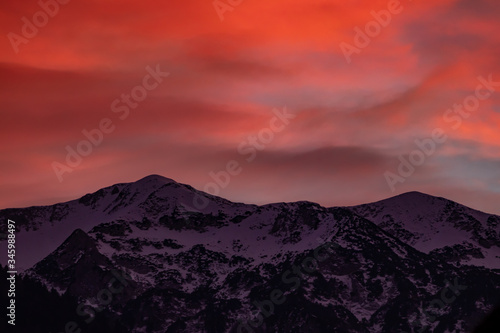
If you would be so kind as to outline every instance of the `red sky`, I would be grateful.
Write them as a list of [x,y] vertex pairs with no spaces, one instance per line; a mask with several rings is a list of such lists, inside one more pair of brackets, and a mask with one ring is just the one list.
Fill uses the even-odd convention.
[[[219,16],[211,0],[155,1],[71,0],[45,21],[38,1],[3,0],[0,5],[0,92],[1,106],[0,137],[0,208],[47,204],[73,199],[113,183],[134,181],[150,174],[160,174],[202,190],[212,179],[208,173],[222,171],[230,160],[238,161],[242,169],[218,194],[231,200],[252,203],[306,200],[329,206],[349,205],[373,201],[414,190],[445,197],[491,213],[500,213],[500,84],[494,89],[478,106],[458,123],[444,120],[446,110],[474,95],[481,76],[500,83],[500,22],[500,6],[497,0],[467,0],[401,1],[398,13],[391,14],[391,22],[374,34],[369,44],[352,55],[348,64],[340,45],[354,44],[356,26],[363,30],[374,18],[371,12],[387,11],[392,1],[364,0],[350,1],[244,0]],[[384,177],[387,171],[397,174],[400,156],[407,158],[417,147],[414,141],[429,139],[435,128],[441,128],[448,138],[402,183],[397,183],[393,192]],[[61,182],[53,169],[53,162],[65,164],[67,145],[75,149],[85,137],[81,131],[94,129],[107,117],[115,128],[70,172],[63,173]],[[170,73],[122,121],[110,104],[142,83],[148,67]],[[252,136],[269,127],[275,109],[285,108],[295,116],[250,162],[238,150]],[[23,34],[24,16],[32,24],[34,14],[40,27],[20,44]]]

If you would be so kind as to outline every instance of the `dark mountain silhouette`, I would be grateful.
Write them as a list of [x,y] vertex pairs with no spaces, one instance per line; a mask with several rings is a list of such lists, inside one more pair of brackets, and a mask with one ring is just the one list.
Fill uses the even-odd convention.
[[[500,301],[500,269],[499,258],[500,217],[479,212],[445,199],[414,192],[374,203],[352,207],[324,207],[311,202],[277,203],[260,206],[231,202],[154,174],[134,183],[113,185],[73,201],[50,206],[0,210],[0,218],[16,220],[18,245],[26,260],[21,282],[30,288],[29,293],[21,293],[18,302],[26,305],[26,311],[19,313],[19,321],[34,315],[26,328],[38,327],[60,333],[68,322],[74,321],[83,332],[297,332],[472,332]],[[54,313],[60,308],[64,310],[55,318]]]

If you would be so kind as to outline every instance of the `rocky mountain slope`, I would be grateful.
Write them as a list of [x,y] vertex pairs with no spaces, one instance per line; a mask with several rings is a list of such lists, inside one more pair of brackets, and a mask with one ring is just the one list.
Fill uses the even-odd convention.
[[55,291],[75,304],[74,314],[53,324],[53,331],[62,332],[67,322],[72,322],[85,332],[99,320],[107,321],[127,332],[450,332],[471,332],[500,301],[500,273],[498,262],[499,217],[475,211],[447,200],[418,193],[409,193],[376,203],[352,207],[324,207],[310,202],[278,203],[261,206],[236,203],[198,191],[193,188],[159,176],[149,176],[134,183],[111,186],[73,201],[52,206],[1,210],[0,218],[15,220],[18,226],[17,239],[25,277]]
[[350,207],[351,211],[368,219],[392,235],[425,253],[436,254],[450,262],[485,266],[491,268],[500,268],[500,217],[474,210],[444,198],[434,197],[418,192],[413,192],[373,203]]

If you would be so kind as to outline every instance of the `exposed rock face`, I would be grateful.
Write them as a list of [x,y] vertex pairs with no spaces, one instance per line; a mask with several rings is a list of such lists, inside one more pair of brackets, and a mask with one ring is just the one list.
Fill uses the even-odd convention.
[[[70,202],[52,206],[2,210],[0,217],[20,220],[19,242],[52,236],[53,243],[41,243],[39,255],[42,259],[25,271],[25,275],[74,300],[87,311],[73,319],[84,329],[91,310],[110,321],[118,331],[139,332],[417,332],[427,326],[429,332],[470,332],[500,301],[500,261],[499,257],[500,221],[498,216],[481,213],[447,200],[413,192],[376,203],[352,207],[328,208],[310,202],[282,203],[260,206],[235,203],[197,191],[191,187],[159,176],[149,176],[135,183],[114,185]],[[191,209],[194,196],[202,196],[210,203],[200,211]],[[107,302],[103,290],[116,290],[120,280],[124,286]],[[26,246],[24,252],[36,251],[34,247]],[[64,327],[55,325],[54,331],[63,331]]]

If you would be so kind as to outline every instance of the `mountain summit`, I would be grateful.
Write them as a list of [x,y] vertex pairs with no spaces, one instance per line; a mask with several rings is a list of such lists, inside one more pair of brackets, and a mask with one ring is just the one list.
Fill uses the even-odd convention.
[[492,268],[500,268],[500,218],[495,215],[491,215],[472,209],[441,197],[436,197],[417,192],[409,192],[398,196],[373,203],[350,207],[353,212],[364,217],[399,239],[404,241],[419,250],[426,253],[435,253],[439,252],[449,257],[452,261],[486,266]]

